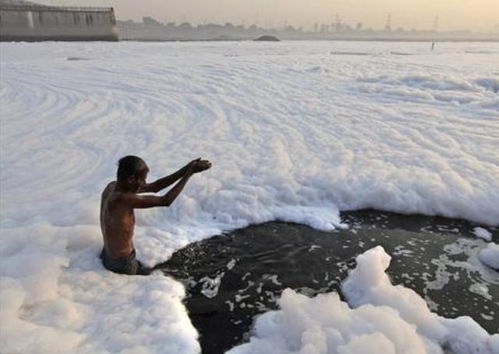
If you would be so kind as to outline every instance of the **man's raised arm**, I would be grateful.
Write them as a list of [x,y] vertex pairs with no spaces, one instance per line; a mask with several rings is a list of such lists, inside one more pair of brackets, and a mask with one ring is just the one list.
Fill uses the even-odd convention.
[[199,159],[194,160],[174,173],[165,177],[159,179],[151,183],[146,184],[139,189],[137,193],[156,193],[171,185],[183,177],[186,173],[190,165],[195,161],[200,161],[200,157]]
[[183,176],[177,184],[169,191],[163,196],[159,196],[147,195],[143,196],[132,193],[127,193],[123,195],[123,201],[131,207],[134,208],[147,208],[163,206],[170,206],[173,202],[178,196],[181,192],[189,179],[193,173],[192,168],[187,168]]
[[[124,202],[133,208],[148,208],[162,206],[170,206],[181,192],[189,179],[193,174],[201,172],[211,168],[212,164],[207,160],[196,159],[187,165],[180,180],[172,189],[162,196],[147,195],[143,196],[133,193],[125,193],[123,196]],[[182,169],[176,172],[182,171]],[[168,176],[164,178],[170,177]]]

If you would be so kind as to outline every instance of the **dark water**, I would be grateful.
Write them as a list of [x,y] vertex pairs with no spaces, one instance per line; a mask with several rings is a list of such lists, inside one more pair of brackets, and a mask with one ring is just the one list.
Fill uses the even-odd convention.
[[[191,244],[175,253],[169,261],[160,266],[163,271],[186,284],[188,295],[185,301],[191,320],[200,333],[203,353],[222,353],[247,339],[255,315],[277,308],[276,300],[284,289],[289,287],[311,296],[326,292],[337,291],[341,297],[340,283],[355,266],[355,256],[380,244],[393,258],[387,271],[394,284],[401,284],[414,290],[424,298],[432,310],[443,316],[452,318],[464,315],[470,316],[490,333],[499,333],[499,273],[479,263],[476,253],[487,244],[474,236],[472,231],[477,225],[461,220],[422,216],[409,216],[370,210],[342,213],[342,221],[350,225],[350,229],[327,232],[321,232],[300,224],[273,222],[252,226]],[[499,233],[497,229],[488,228],[493,234],[494,242],[499,242]]]

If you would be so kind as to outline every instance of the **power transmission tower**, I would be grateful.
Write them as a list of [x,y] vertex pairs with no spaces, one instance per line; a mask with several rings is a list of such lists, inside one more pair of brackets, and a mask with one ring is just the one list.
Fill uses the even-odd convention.
[[391,13],[388,13],[387,16],[387,18],[385,26],[385,31],[390,32],[391,30]]
[[439,23],[439,17],[437,14],[434,19],[433,26],[433,31],[437,32],[438,31]]

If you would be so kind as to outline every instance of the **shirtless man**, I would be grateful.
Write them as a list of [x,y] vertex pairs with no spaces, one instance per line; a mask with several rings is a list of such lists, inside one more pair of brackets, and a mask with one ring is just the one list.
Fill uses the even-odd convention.
[[[135,257],[135,249],[132,241],[135,223],[134,208],[169,207],[181,192],[189,179],[193,174],[209,169],[211,165],[210,161],[198,159],[194,160],[173,174],[159,179],[151,183],[145,183],[149,169],[145,162],[141,158],[134,156],[126,156],[119,160],[117,175],[117,181],[110,182],[103,192],[101,198],[100,221],[104,244],[100,257],[105,268],[114,272],[124,274],[133,274],[148,275],[152,270],[144,266]],[[141,195],[141,193],[156,193],[171,185],[178,181],[172,189],[162,196],[150,195]]]

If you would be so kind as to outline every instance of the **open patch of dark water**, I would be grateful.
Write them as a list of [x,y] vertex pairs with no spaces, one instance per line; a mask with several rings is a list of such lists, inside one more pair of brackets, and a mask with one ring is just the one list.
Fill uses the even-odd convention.
[[[392,256],[392,261],[387,271],[394,284],[401,284],[414,290],[424,298],[432,310],[440,315],[451,318],[466,315],[470,316],[490,333],[499,333],[499,273],[481,264],[477,258],[478,251],[487,245],[484,241],[475,237],[472,231],[477,225],[461,220],[414,215],[402,215],[371,210],[342,213],[342,221],[350,225],[348,229],[329,232],[318,231],[304,225],[281,222],[270,222],[241,229],[192,244],[176,252],[169,261],[159,267],[165,273],[183,282],[189,291],[185,301],[191,320],[200,333],[203,353],[221,353],[246,340],[255,316],[277,308],[276,301],[283,290],[289,287],[311,296],[326,292],[337,291],[341,297],[340,283],[355,266],[355,257],[373,247],[380,245]],[[488,228],[493,234],[493,242],[499,242],[499,230]]]

